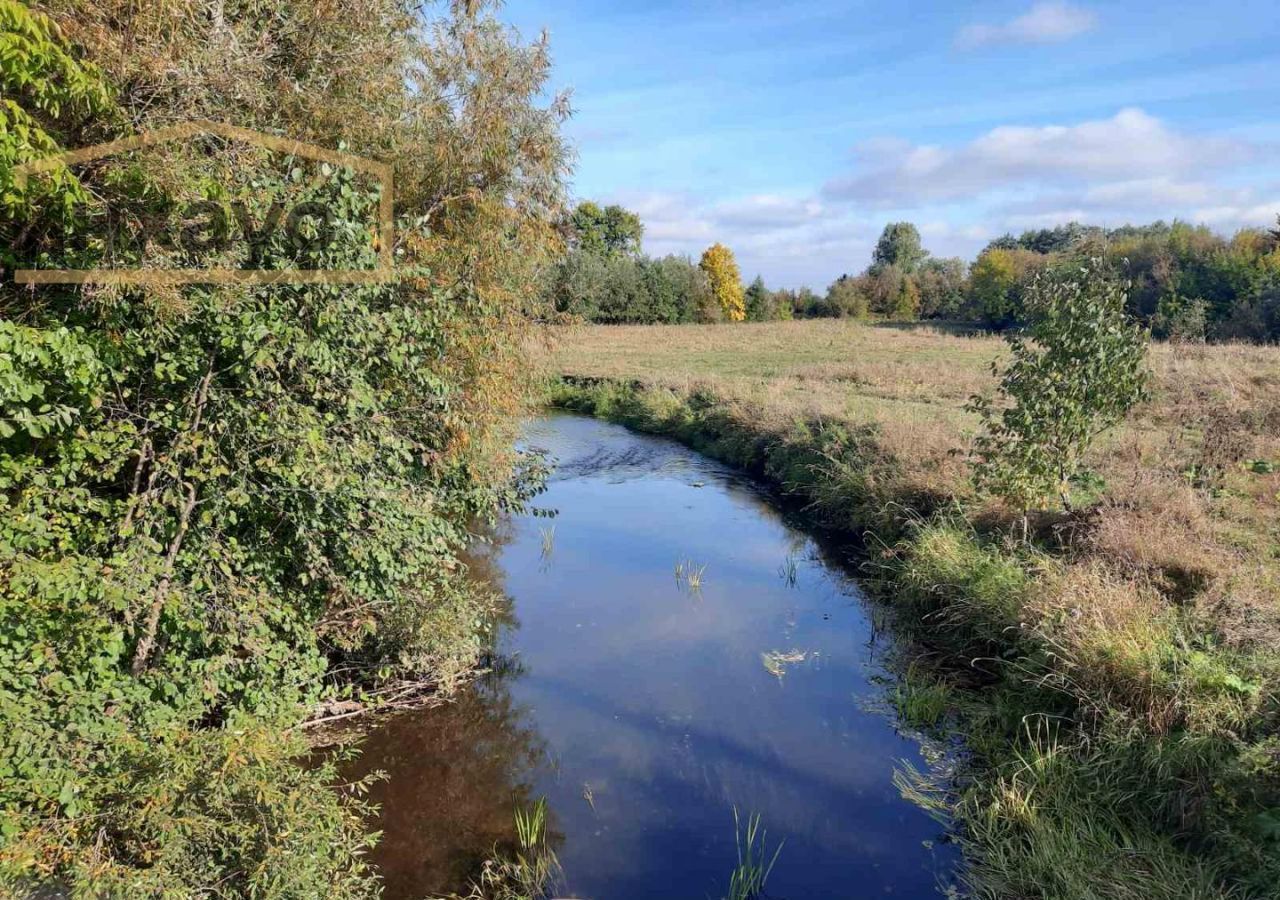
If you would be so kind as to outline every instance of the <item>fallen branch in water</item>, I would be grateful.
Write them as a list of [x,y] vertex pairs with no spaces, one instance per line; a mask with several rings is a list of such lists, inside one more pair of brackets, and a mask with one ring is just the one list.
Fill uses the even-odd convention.
[[[341,700],[333,699],[322,702],[313,712],[312,716],[293,728],[307,730],[313,727],[363,716],[423,709],[442,704],[451,699],[452,691],[447,694],[442,693],[438,682],[425,679],[402,679],[379,688],[363,692],[364,700],[345,699]],[[462,680],[461,684],[487,673],[491,669],[481,668],[468,673]]]

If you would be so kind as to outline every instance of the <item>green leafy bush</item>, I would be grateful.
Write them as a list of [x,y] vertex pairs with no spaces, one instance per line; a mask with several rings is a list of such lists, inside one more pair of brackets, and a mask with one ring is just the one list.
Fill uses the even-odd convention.
[[1000,377],[999,402],[976,395],[968,407],[982,418],[983,431],[975,440],[975,473],[979,483],[1023,511],[1040,506],[1055,495],[1070,510],[1072,481],[1080,474],[1085,452],[1098,435],[1121,421],[1130,408],[1144,396],[1147,375],[1145,370],[1146,334],[1126,316],[1124,287],[1106,274],[1099,260],[1077,270],[1045,275],[1033,284],[1029,301],[1034,318],[1026,334],[1013,334],[1008,337],[1013,359],[1004,369],[993,363],[993,372]]

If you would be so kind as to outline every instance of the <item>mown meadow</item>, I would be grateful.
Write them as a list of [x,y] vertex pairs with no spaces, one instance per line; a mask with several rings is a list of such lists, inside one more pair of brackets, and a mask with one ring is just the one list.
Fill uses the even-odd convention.
[[727,325],[580,327],[564,329],[546,365],[555,375],[551,402],[670,436],[754,472],[804,504],[816,523],[847,533],[877,594],[920,650],[899,693],[900,707],[934,728],[963,735],[968,752],[954,772],[902,774],[903,790],[950,819],[971,860],[967,878],[976,897],[1270,897],[1280,872],[1275,811],[1280,787],[1277,690],[1280,686],[1280,351],[1250,345],[1156,344],[1148,352],[1151,380],[1143,403],[1091,445],[1071,508],[1034,512],[1024,541],[1017,511],[975,488],[970,453],[982,427],[969,398],[995,391],[990,364],[1010,359],[1004,340],[918,325],[798,322]]

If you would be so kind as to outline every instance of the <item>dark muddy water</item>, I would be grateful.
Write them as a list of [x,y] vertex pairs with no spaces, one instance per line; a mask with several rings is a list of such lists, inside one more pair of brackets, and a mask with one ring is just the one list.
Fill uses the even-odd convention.
[[[733,810],[760,812],[771,842],[786,839],[767,890],[775,898],[934,897],[948,881],[956,859],[938,824],[900,796],[891,779],[900,760],[924,769],[919,742],[902,733],[884,707],[886,639],[877,635],[856,584],[803,533],[789,524],[764,492],[724,467],[671,443],[581,417],[555,414],[530,425],[525,442],[550,453],[558,468],[538,506],[557,511],[555,518],[520,517],[508,523],[477,567],[511,598],[495,671],[449,706],[387,720],[367,738],[359,770],[383,769],[391,778],[375,790],[385,836],[375,855],[392,899],[460,889],[495,843],[511,838],[513,804],[546,795],[564,877],[558,896],[623,900],[722,897],[735,861]],[[704,568],[700,590],[675,576],[680,562]]]

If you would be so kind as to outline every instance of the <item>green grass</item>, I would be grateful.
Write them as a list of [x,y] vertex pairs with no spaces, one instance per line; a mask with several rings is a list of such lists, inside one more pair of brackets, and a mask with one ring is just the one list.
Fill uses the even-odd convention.
[[940,725],[956,705],[956,696],[951,686],[928,667],[910,664],[900,673],[900,677],[894,684],[890,693],[890,702],[903,722],[914,728],[933,729]]
[[770,856],[768,849],[767,833],[761,825],[761,816],[757,813],[749,815],[745,823],[741,822],[736,805],[733,810],[737,853],[737,863],[731,874],[726,900],[756,900],[764,896],[764,889],[785,842],[779,842]]

